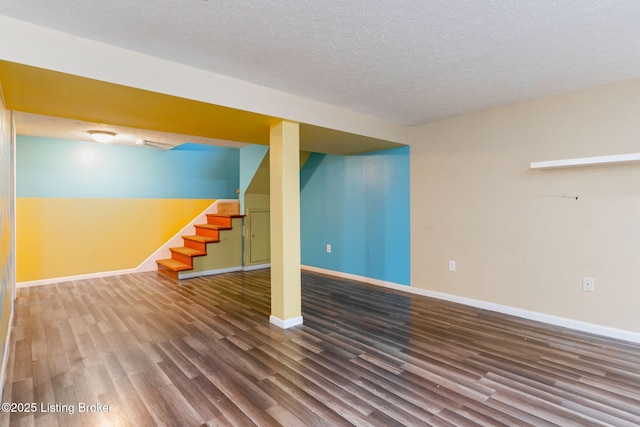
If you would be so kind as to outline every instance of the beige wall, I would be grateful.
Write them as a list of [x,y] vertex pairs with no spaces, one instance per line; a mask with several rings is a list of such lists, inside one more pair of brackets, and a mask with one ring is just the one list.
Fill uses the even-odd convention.
[[[640,152],[640,83],[639,79],[448,119],[414,127],[411,148],[411,211],[412,225],[411,246],[411,286],[606,326],[640,332],[640,163],[550,170],[529,170],[529,162],[536,161]],[[595,277],[595,293],[582,292],[582,276]],[[457,261],[457,272],[448,272],[448,260]]]

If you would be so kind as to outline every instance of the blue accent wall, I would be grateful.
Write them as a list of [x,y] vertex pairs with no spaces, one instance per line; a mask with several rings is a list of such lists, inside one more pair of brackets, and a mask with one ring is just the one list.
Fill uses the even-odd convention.
[[76,141],[17,135],[17,197],[97,198],[135,198],[230,199],[237,198],[236,192],[239,187],[239,148],[199,146],[194,144],[185,144],[178,149],[164,150],[139,147]]
[[240,199],[241,206],[240,211],[244,213],[244,194],[251,183],[255,174],[269,149],[269,146],[257,145],[248,145],[240,149],[239,160],[240,175],[239,179]]
[[[410,284],[410,203],[409,146],[360,155],[338,156],[313,153],[301,170],[301,247],[302,264],[405,285]],[[332,244],[332,253],[326,253],[326,244]]]

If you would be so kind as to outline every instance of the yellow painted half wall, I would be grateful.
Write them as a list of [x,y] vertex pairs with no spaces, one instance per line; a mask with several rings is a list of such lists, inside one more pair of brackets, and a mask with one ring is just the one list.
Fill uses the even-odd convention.
[[135,268],[216,200],[208,199],[153,199],[23,198],[17,198],[16,211],[16,246],[17,282],[23,282]]

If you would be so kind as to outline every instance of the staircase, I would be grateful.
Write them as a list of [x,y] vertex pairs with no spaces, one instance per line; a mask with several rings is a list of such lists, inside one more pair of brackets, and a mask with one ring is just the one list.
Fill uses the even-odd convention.
[[[241,243],[241,230],[234,230],[234,219],[241,219],[236,225],[241,228],[243,215],[235,213],[218,213],[214,214],[207,214],[207,224],[195,224],[195,235],[186,235],[182,236],[185,246],[170,248],[172,258],[157,260],[158,271],[177,279],[184,278],[185,273],[193,272],[192,278],[200,270],[203,275],[216,273],[216,260],[210,260],[205,263],[198,262],[197,258],[212,257],[223,254],[228,255],[229,251],[222,247],[212,251],[208,246],[213,244],[220,245],[223,240],[223,247],[227,240],[224,233]],[[228,259],[223,261],[218,266],[222,269],[232,267]],[[235,248],[238,247],[238,242],[229,242],[231,252],[236,252]],[[236,264],[241,268],[241,258],[238,262],[232,260],[231,264]]]

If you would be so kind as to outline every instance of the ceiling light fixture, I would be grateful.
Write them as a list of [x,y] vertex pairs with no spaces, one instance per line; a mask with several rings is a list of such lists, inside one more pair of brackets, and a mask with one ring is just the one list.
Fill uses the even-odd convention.
[[107,131],[95,130],[88,131],[88,132],[95,141],[103,143],[108,143],[112,141],[115,137],[117,134],[113,132]]

